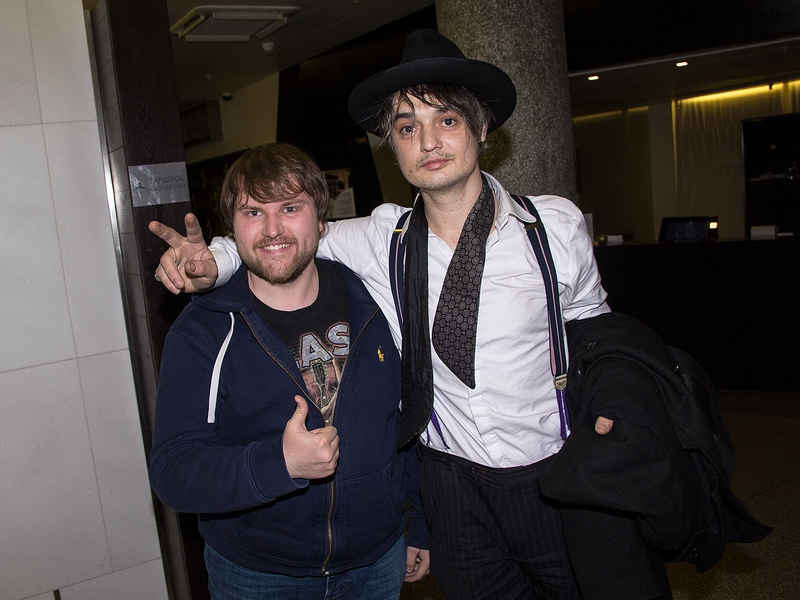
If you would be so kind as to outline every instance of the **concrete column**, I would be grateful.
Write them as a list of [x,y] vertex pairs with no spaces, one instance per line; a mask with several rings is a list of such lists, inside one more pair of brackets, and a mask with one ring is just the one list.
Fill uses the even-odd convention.
[[514,194],[557,194],[576,200],[576,188],[570,103],[562,0],[435,0],[438,30],[457,44],[468,57],[492,63],[507,72],[517,87],[518,101],[515,113],[507,123],[489,137],[490,148],[481,159],[482,168],[492,173]]

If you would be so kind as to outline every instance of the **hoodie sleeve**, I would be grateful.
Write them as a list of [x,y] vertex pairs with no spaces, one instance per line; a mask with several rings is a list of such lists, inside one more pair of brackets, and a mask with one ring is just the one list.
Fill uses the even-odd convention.
[[209,393],[215,356],[203,342],[174,326],[167,338],[163,354],[154,423],[153,438],[149,469],[151,485],[162,502],[176,511],[194,513],[216,513],[243,510],[264,504],[307,485],[307,480],[292,480],[286,468],[282,444],[282,429],[266,433],[250,443],[238,445],[220,444],[220,429],[226,420],[218,415],[214,423],[209,423]]
[[419,450],[417,441],[409,448],[405,450],[405,473],[403,481],[402,493],[409,507],[410,520],[407,539],[407,545],[415,548],[429,550],[429,533],[422,506],[420,491],[420,475],[422,459]]

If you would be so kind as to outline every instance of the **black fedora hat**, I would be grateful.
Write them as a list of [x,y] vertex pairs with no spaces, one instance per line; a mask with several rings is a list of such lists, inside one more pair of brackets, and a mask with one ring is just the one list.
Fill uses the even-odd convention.
[[399,65],[380,72],[366,79],[355,88],[349,98],[348,110],[357,123],[370,133],[378,134],[378,113],[385,99],[402,89],[421,84],[458,84],[464,86],[488,105],[493,117],[489,125],[489,133],[502,125],[513,113],[516,103],[516,89],[508,75],[497,67],[488,63],[467,58],[453,42],[435,31],[424,29],[415,31],[409,36]]

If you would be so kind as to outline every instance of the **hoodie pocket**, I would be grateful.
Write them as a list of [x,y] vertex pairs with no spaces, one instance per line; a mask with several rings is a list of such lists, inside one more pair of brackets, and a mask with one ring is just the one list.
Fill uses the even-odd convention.
[[262,510],[256,509],[245,513],[239,516],[235,523],[234,528],[235,534],[237,539],[241,539],[243,535],[244,535],[258,523]]
[[406,514],[405,502],[400,492],[393,484],[391,478],[392,465],[390,463],[382,470],[369,476],[340,482],[339,486],[337,514],[342,527],[337,529],[343,553],[357,555],[359,549],[367,549],[379,543],[397,530]]

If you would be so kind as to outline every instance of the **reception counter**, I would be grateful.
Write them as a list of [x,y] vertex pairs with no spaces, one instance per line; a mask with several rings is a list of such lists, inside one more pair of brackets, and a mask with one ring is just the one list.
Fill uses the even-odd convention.
[[608,301],[612,309],[637,317],[652,327],[668,345],[679,347],[693,356],[707,371],[718,388],[794,392],[800,391],[800,316],[800,239],[795,237],[766,241],[739,241],[680,244],[597,246],[595,252],[604,287],[609,295]]

